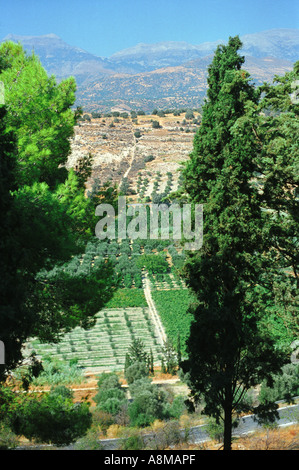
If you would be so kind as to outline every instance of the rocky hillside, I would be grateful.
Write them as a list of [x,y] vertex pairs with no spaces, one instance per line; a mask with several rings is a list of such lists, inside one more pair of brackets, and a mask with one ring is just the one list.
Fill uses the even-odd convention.
[[[168,114],[161,118],[155,115],[146,115],[138,116],[137,122],[130,117],[124,118],[103,117],[98,119],[82,122],[75,128],[75,135],[72,142],[72,152],[68,161],[68,167],[75,167],[79,158],[90,153],[93,157],[93,172],[87,183],[87,190],[90,190],[96,178],[102,183],[109,181],[120,186],[125,180],[127,183],[128,194],[134,200],[137,192],[142,191],[144,197],[151,196],[154,188],[154,181],[158,180],[157,193],[161,193],[165,190],[170,172],[172,175],[171,188],[173,192],[178,186],[179,169],[182,162],[187,160],[192,149],[194,134],[199,125],[200,117],[199,113],[194,113],[194,119],[186,119],[185,112],[178,116]],[[159,123],[160,128],[155,126],[154,121]]]
[[[184,42],[165,42],[154,44],[139,44],[132,48],[120,51],[108,58],[98,57],[83,50],[69,45],[56,35],[51,34],[39,37],[7,36],[4,40],[20,41],[28,51],[34,50],[49,73],[56,75],[58,80],[71,75],[75,76],[78,86],[76,105],[82,105],[87,110],[109,110],[116,105],[126,106],[130,109],[143,109],[149,113],[155,108],[199,107],[205,94],[207,67],[212,59],[213,53],[219,43],[226,43],[227,39],[195,45]],[[276,29],[258,33],[241,36],[243,44],[242,52],[246,58],[245,68],[249,71],[256,82],[271,81],[275,74],[283,74],[292,68],[293,64],[299,57],[299,30],[285,29]]]
[[[124,50],[112,55],[108,60],[116,65],[130,66],[137,71],[150,71],[158,68],[181,65],[188,61],[208,56],[213,54],[218,44],[225,44],[228,38],[210,42],[206,42],[199,45],[194,45],[183,42],[162,42],[155,44],[139,44],[134,47]],[[299,57],[299,30],[295,29],[274,29],[272,30],[240,36],[243,45],[242,52],[245,56],[249,56],[257,58],[268,57],[274,57],[280,59],[286,59],[294,63]]]
[[[190,108],[199,108],[207,89],[207,68],[211,61],[213,56],[208,56],[201,59],[196,59],[179,66],[161,68],[150,72],[141,72],[137,74],[115,74],[92,78],[78,87],[77,100],[85,109],[94,110],[108,110],[117,105],[125,105],[134,110],[143,109],[148,113],[157,108],[164,109],[185,107]],[[253,80],[258,84],[272,81],[274,75],[283,75],[292,69],[292,63],[287,60],[270,57],[258,58],[247,56],[244,67],[251,75]]]

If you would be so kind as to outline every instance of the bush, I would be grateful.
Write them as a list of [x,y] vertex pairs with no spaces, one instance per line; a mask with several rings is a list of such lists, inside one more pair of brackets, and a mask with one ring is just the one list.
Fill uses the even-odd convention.
[[52,389],[50,393],[43,395],[41,399],[31,398],[27,398],[24,402],[14,413],[11,419],[11,429],[18,435],[22,435],[29,439],[33,439],[38,442],[49,443],[59,446],[65,446],[74,442],[86,434],[92,423],[92,416],[90,412],[87,403],[74,403],[67,395],[66,391],[61,386],[59,390]]
[[162,127],[158,121],[154,120],[152,123],[152,128],[157,129]]
[[184,412],[186,411],[185,398],[182,396],[176,396],[173,400],[172,402],[167,408],[168,413],[170,417],[174,418],[179,419]]
[[177,445],[187,441],[186,437],[188,437],[180,431],[180,427],[178,422],[174,421],[170,421],[162,424],[157,428],[154,427],[150,440],[148,444],[149,448],[155,450],[163,450],[167,449],[171,446]]
[[74,446],[75,450],[104,450],[104,448],[102,444],[99,439],[99,435],[98,431],[94,429],[90,429],[85,436],[80,439],[76,442]]
[[149,273],[155,274],[156,273],[165,273],[169,270],[169,266],[165,258],[161,255],[141,255],[138,259],[136,264],[140,267],[145,267]]
[[0,427],[0,450],[7,450],[16,448],[19,444],[19,442],[18,438],[12,431],[8,426],[1,422]]
[[157,419],[163,419],[165,415],[166,395],[162,390],[151,384],[150,379],[140,379],[135,381],[134,381],[130,387],[130,391],[133,401],[128,408],[128,413],[130,418],[130,422],[132,426],[144,427],[149,425]]
[[43,370],[38,377],[34,379],[33,384],[36,385],[43,385],[47,384],[54,385],[59,385],[57,384],[66,385],[76,383],[81,383],[84,381],[84,377],[82,373],[82,369],[78,367],[77,363],[74,359],[68,362],[59,361],[58,359],[48,357],[43,360]]
[[129,385],[133,383],[135,381],[143,378],[148,377],[149,373],[147,364],[143,362],[134,362],[133,364],[126,368],[125,373],[125,377],[128,384]]
[[93,411],[92,416],[92,427],[95,428],[100,428],[104,435],[106,435],[107,430],[114,422],[114,417],[110,414],[109,413],[104,411],[97,408],[97,409]]
[[120,383],[118,378],[116,374],[112,373],[105,373],[100,376],[98,383],[99,391],[94,398],[94,400],[97,404],[97,408],[113,416],[117,415],[120,411],[123,405],[126,401],[125,392]]
[[207,427],[207,432],[211,439],[215,440],[220,443],[221,442],[223,441],[224,435],[224,427],[223,423],[217,423],[215,419],[211,418],[208,420]]
[[267,387],[265,383],[262,384],[259,396],[260,403],[265,403],[268,401],[276,401],[285,399],[287,401],[291,401],[291,398],[299,395],[299,364],[295,364],[291,363],[293,364],[288,364],[282,368],[282,374],[274,377],[274,382],[273,387]]
[[134,433],[134,434],[125,439],[123,443],[121,445],[120,450],[140,450],[145,449],[145,443],[143,438],[140,434],[136,433]]

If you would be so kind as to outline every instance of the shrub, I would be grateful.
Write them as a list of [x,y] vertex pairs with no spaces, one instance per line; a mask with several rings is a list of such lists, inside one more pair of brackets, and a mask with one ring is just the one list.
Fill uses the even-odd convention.
[[59,385],[57,384],[66,385],[76,383],[82,383],[84,379],[81,368],[77,365],[77,361],[72,358],[70,362],[64,361],[60,361],[57,359],[48,357],[43,360],[43,370],[38,377],[34,379],[33,384],[36,385],[43,385],[47,384],[54,385]]
[[145,448],[145,443],[143,438],[140,434],[135,432],[134,434],[125,439],[123,443],[121,445],[120,450],[141,450]]
[[29,439],[33,439],[38,442],[51,443],[59,447],[71,444],[86,434],[92,423],[92,417],[87,403],[73,403],[72,399],[66,396],[65,390],[58,390],[53,389],[50,393],[43,395],[41,399],[32,398],[26,399],[24,403],[15,411],[11,421],[11,425],[12,431],[18,435],[22,435]]
[[291,398],[299,395],[299,364],[295,364],[291,363],[293,364],[288,364],[282,368],[282,374],[274,377],[274,383],[272,387],[267,387],[265,383],[262,384],[259,396],[260,403],[265,403],[270,400],[273,401],[284,400],[291,401]]
[[146,254],[140,256],[137,261],[137,265],[140,267],[145,267],[149,273],[164,273],[168,272],[169,266],[164,256],[160,255],[146,255]]
[[168,421],[170,422],[162,423],[158,427],[154,427],[151,438],[148,444],[151,449],[156,450],[162,450],[167,449],[171,446],[177,445],[181,443],[186,442],[186,436],[181,432],[179,427],[179,423],[175,421]]
[[162,127],[158,121],[154,120],[152,123],[152,128],[157,129]]
[[93,429],[90,429],[85,436],[80,439],[75,443],[74,448],[76,450],[104,450],[104,448],[102,444],[99,439],[99,434],[97,430]]
[[123,405],[126,400],[125,396],[125,392],[120,383],[118,378],[116,374],[112,373],[105,373],[100,376],[98,383],[99,391],[94,398],[94,400],[97,404],[97,408],[108,413],[113,416],[117,415],[120,411]]
[[128,412],[130,419],[131,425],[140,427],[144,427],[149,425],[157,419],[162,419],[165,415],[166,396],[164,392],[153,385],[151,383],[149,379],[138,379],[133,382],[130,387],[130,391],[133,401],[128,408]]
[[92,416],[92,427],[95,428],[100,427],[100,428],[104,435],[106,434],[107,430],[114,422],[114,417],[110,414],[107,412],[97,408],[97,409],[93,411]]
[[133,364],[126,368],[125,372],[125,376],[126,380],[129,385],[131,384],[135,381],[139,379],[141,379],[145,377],[148,377],[149,373],[147,364],[143,362],[134,362]]
[[6,424],[2,423],[0,425],[0,450],[7,450],[16,448],[19,444],[19,442],[18,438]]

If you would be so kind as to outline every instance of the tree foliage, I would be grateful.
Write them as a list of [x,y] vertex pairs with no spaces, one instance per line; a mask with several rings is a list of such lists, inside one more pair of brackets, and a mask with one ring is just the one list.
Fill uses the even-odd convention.
[[1,64],[0,77],[5,86],[5,106],[0,106],[0,146],[1,150],[0,173],[0,184],[2,216],[0,253],[1,261],[1,311],[0,322],[1,340],[5,343],[6,365],[1,367],[1,379],[5,378],[5,372],[15,367],[22,359],[22,348],[27,339],[35,335],[45,341],[56,341],[60,334],[76,326],[90,326],[92,318],[112,295],[113,272],[110,264],[98,264],[93,271],[85,276],[70,272],[66,266],[74,256],[84,252],[86,242],[93,233],[95,224],[94,215],[94,205],[85,195],[81,176],[72,170],[68,172],[65,166],[70,150],[70,142],[76,117],[71,108],[75,98],[75,81],[71,78],[57,84],[55,78],[48,76],[35,55],[27,55],[19,44],[5,42],[0,45]]
[[[268,302],[274,302],[273,292],[265,284],[265,268],[270,263],[265,250],[268,231],[268,212],[263,210],[263,199],[255,180],[258,166],[262,164],[261,146],[256,130],[259,120],[259,92],[250,82],[249,74],[241,68],[244,58],[237,54],[242,42],[236,37],[229,39],[228,45],[220,45],[209,68],[208,85],[208,96],[203,109],[201,126],[195,136],[193,150],[184,170],[185,190],[191,201],[204,204],[204,227],[203,246],[199,253],[191,253],[185,267],[185,276],[188,284],[196,293],[197,303],[192,312],[194,317],[188,342],[189,359],[181,364],[188,375],[192,398],[197,402],[203,399],[205,404],[204,412],[213,417],[224,420],[224,449],[231,449],[232,415],[239,408],[245,391],[265,380],[271,386],[274,373],[278,373],[289,357],[285,351],[278,348],[270,332],[262,322],[266,304],[262,292],[266,289]],[[273,419],[276,406],[269,402],[268,409]]]
[[41,442],[53,444],[59,447],[68,445],[74,442],[85,434],[91,426],[91,414],[87,403],[73,403],[72,391],[63,386],[59,386],[51,390],[51,392],[44,395],[39,399],[26,397],[23,403],[19,404],[16,409],[12,414],[11,421],[11,429],[19,436],[23,435],[29,439],[33,439],[37,442]]

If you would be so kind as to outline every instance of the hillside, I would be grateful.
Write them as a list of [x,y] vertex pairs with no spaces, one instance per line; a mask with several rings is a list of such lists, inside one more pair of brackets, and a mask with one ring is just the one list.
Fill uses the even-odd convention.
[[[148,175],[150,181],[144,192],[145,197],[152,193],[154,180],[157,173],[161,172],[160,187],[161,191],[166,185],[168,171],[173,173],[173,190],[177,188],[178,170],[182,161],[187,160],[192,149],[194,133],[198,126],[192,120],[185,120],[185,112],[178,116],[168,114],[161,118],[155,115],[146,115],[138,116],[138,120],[134,122],[131,117],[123,118],[104,117],[79,123],[75,128],[75,135],[72,142],[72,152],[68,161],[68,167],[74,167],[79,158],[89,153],[93,154],[93,174],[86,184],[89,190],[95,178],[99,179],[102,183],[108,180],[119,185],[125,176],[128,180],[133,194],[137,189],[137,179],[139,175],[143,182]],[[161,127],[153,129],[153,121],[158,121]],[[140,137],[135,136],[136,131],[140,131]],[[198,113],[194,113],[195,119],[200,117]]]
[[[135,110],[142,109],[149,113],[155,108],[163,109],[184,107],[193,108],[198,108],[201,104],[206,92],[207,86],[206,79],[208,66],[212,60],[212,56],[193,60],[181,65],[161,68],[150,72],[143,72],[136,74],[121,74],[103,75],[94,79],[92,78],[79,85],[77,93],[77,101],[87,110],[108,110],[117,105],[126,105]],[[258,58],[247,56],[244,67],[251,75],[253,80],[259,85],[265,81],[271,82],[275,75],[283,75],[292,69],[292,63],[287,60],[270,57]]]
[[[87,110],[108,110],[117,105],[126,105],[131,109],[143,109],[149,113],[155,108],[199,107],[205,94],[207,69],[217,45],[226,42],[226,39],[194,45],[183,41],[179,42],[169,41],[153,44],[140,43],[131,48],[120,51],[107,58],[97,56],[65,42],[55,34],[40,36],[18,36],[11,34],[2,39],[22,43],[26,50],[37,54],[48,73],[53,74],[60,80],[71,75],[75,76],[78,86],[76,105],[81,105]],[[283,74],[290,69],[299,56],[299,29],[274,29],[240,37],[243,43],[242,51],[246,59],[245,66],[256,82],[271,81],[275,74]]]

